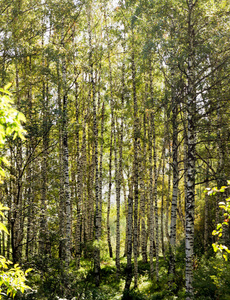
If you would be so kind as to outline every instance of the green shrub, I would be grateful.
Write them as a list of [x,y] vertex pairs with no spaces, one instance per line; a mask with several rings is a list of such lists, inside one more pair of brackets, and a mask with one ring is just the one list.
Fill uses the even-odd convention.
[[230,299],[229,294],[230,296],[230,276],[229,278],[230,270],[230,265],[228,262],[224,262],[222,258],[210,258],[208,261],[205,257],[201,259],[198,269],[194,273],[194,284],[195,297],[202,300],[203,299],[207,300],[210,299],[214,299],[225,300]]

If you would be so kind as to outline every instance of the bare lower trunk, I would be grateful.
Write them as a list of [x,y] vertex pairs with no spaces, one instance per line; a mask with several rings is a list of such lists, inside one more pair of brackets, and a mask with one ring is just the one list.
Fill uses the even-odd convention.
[[63,58],[62,64],[62,68],[63,90],[63,171],[64,187],[64,191],[65,213],[65,218],[66,222],[65,235],[66,233],[65,239],[66,243],[65,244],[65,262],[66,266],[68,266],[70,262],[71,258],[71,250],[72,246],[71,235],[72,230],[71,217],[71,202],[70,195],[69,172],[69,158],[68,135],[68,126],[67,105],[68,97],[67,93],[66,78],[66,60],[67,59]]
[[76,147],[77,173],[76,194],[77,216],[76,230],[75,237],[75,241],[76,263],[76,267],[78,268],[80,267],[81,245],[81,233],[82,215],[83,197],[83,168],[84,168],[82,156],[80,158],[80,152],[79,131],[80,126],[79,122],[79,118],[80,112],[79,108],[78,89],[78,85],[76,82],[75,86],[76,90],[75,92],[75,96],[76,102],[75,101],[76,113]]
[[[173,277],[175,273],[175,253],[176,241],[177,209],[178,185],[179,181],[178,164],[178,121],[177,123],[178,107],[177,100],[175,96],[175,91],[173,86],[172,88],[172,116],[173,138],[172,152],[173,160],[172,164],[173,172],[173,190],[172,194],[171,215],[170,237],[170,252],[169,271],[169,275],[170,273]],[[172,71],[172,78],[174,78],[174,74]]]
[[165,181],[165,148],[163,151],[163,158],[162,175],[162,184],[161,207],[161,241],[162,249],[162,253],[165,259],[165,255],[164,238],[164,197]]
[[129,185],[128,205],[128,211],[127,226],[128,230],[127,243],[127,257],[126,276],[126,280],[125,285],[124,294],[129,292],[130,287],[132,279],[133,274],[132,267],[132,260],[131,262],[132,256],[132,245],[133,231],[132,227],[133,221],[133,184],[131,179]]
[[139,177],[138,164],[139,166],[138,157],[138,133],[139,129],[138,122],[138,108],[136,90],[136,68],[135,64],[134,45],[134,33],[132,28],[132,56],[131,60],[132,70],[132,77],[133,99],[133,116],[134,120],[133,131],[134,140],[133,138],[134,158],[134,233],[133,240],[134,262],[134,285],[135,289],[137,287],[138,271],[138,264],[137,260],[138,252],[138,192],[138,185]]
[[155,209],[155,227],[156,245],[156,279],[158,282],[159,278],[159,235],[158,216],[158,206],[157,187],[157,182],[158,176],[157,176],[156,153],[156,145],[155,126],[155,122],[153,117],[152,121],[153,131],[153,138],[154,146],[153,144],[154,156],[154,191]]
[[113,257],[111,241],[110,232],[110,204],[111,196],[112,178],[112,148],[113,134],[111,129],[110,143],[110,147],[109,162],[109,180],[108,195],[107,212],[107,240],[108,244],[109,254],[111,258]]
[[[152,278],[153,276],[153,257],[154,251],[153,253],[154,247],[154,232],[155,230],[156,238],[155,250],[156,260],[156,278],[158,281],[158,265],[159,261],[158,252],[158,216],[157,193],[157,177],[156,154],[156,148],[155,125],[155,121],[153,113],[151,113],[150,120],[150,134],[149,138],[151,139],[150,142],[150,172],[151,170],[150,179],[150,216],[151,220],[150,227],[150,274]],[[153,87],[152,68],[152,63],[150,59],[150,68],[149,72],[150,86],[150,94],[152,109],[154,109]],[[154,177],[154,190],[153,192],[152,165],[152,150],[153,152],[153,159],[154,167],[153,165]],[[153,198],[155,200],[153,205]],[[154,205],[155,203],[155,211],[154,209]],[[154,216],[154,212],[155,214],[155,219]]]
[[155,250],[154,237],[154,221],[153,223],[154,215],[153,196],[153,175],[152,156],[152,133],[151,120],[149,123],[149,169],[149,204],[150,202],[149,207],[149,235],[150,247],[149,251],[150,265],[150,275],[152,279],[154,274],[153,258]]
[[168,166],[168,177],[167,194],[166,212],[166,216],[165,229],[166,235],[168,243],[170,242],[169,227],[169,209],[170,205],[171,191],[171,160],[170,162],[171,152],[170,142],[168,139],[168,152],[169,150],[168,158],[168,162],[167,160]]
[[147,263],[147,237],[145,219],[146,221],[145,215],[146,217],[146,195],[144,179],[145,179],[146,161],[146,117],[144,114],[143,121],[144,135],[143,152],[143,156],[141,166],[142,166],[141,171],[140,190],[141,195],[140,196],[140,212],[141,232],[141,245],[142,255],[142,259],[144,263]]

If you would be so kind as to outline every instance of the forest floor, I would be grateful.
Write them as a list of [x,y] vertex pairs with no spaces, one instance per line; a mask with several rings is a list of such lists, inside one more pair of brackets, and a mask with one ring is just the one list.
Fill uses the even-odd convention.
[[[126,276],[125,270],[126,264],[126,257],[121,258],[121,271],[118,277],[116,271],[115,260],[111,259],[101,260],[101,284],[97,288],[94,282],[93,263],[92,259],[81,259],[81,268],[76,271],[74,263],[70,265],[70,269],[68,274],[61,269],[59,263],[54,261],[48,261],[41,272],[41,267],[37,262],[38,271],[34,270],[34,273],[29,280],[32,290],[18,297],[17,299],[38,300],[52,300],[56,299],[63,300],[108,300],[143,300],[172,299],[184,299],[183,280],[183,274],[177,270],[177,274],[174,279],[174,283],[169,288],[167,266],[167,261],[161,256],[159,260],[159,283],[156,279],[150,280],[149,273],[149,263],[144,264],[140,259],[138,263],[138,288],[134,290],[134,283],[132,282],[129,295],[123,295]],[[179,294],[179,298],[174,296]]]

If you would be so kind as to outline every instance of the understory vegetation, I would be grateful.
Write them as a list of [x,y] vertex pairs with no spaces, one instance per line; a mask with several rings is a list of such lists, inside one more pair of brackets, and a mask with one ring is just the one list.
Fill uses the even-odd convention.
[[[28,278],[29,284],[32,289],[27,291],[23,294],[18,293],[17,299],[41,299],[45,300],[58,299],[94,299],[102,300],[106,299],[141,300],[182,299],[186,299],[186,292],[184,287],[185,277],[184,279],[185,257],[182,253],[184,247],[182,244],[177,251],[176,263],[177,267],[175,273],[173,283],[169,283],[168,270],[169,267],[167,258],[160,257],[160,280],[157,282],[149,278],[149,265],[139,260],[138,265],[139,270],[138,287],[136,290],[132,283],[129,293],[123,294],[125,284],[126,272],[126,258],[121,258],[121,272],[118,279],[116,272],[115,261],[105,256],[101,264],[101,282],[100,287],[96,287],[94,278],[93,265],[93,261],[89,259],[82,259],[81,264],[81,268],[76,271],[76,264],[74,260],[72,261],[68,271],[65,270],[62,261],[58,259],[47,258],[43,260],[35,257],[32,265],[33,270]],[[203,255],[202,257],[196,256],[196,263],[194,273],[194,289],[195,299],[203,300],[214,299],[226,300],[230,299],[230,280],[229,276],[230,268],[229,264],[224,261],[222,257],[208,257]]]

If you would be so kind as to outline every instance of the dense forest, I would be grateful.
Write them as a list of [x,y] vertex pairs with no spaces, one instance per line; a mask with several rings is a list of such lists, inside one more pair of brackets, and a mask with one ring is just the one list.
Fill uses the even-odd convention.
[[[84,0],[0,0],[0,79],[1,97],[9,91],[14,102],[13,107],[19,112],[24,131],[19,135],[9,132],[0,148],[1,168],[0,203],[8,209],[0,217],[8,233],[0,225],[0,255],[23,269],[32,269],[27,276],[28,289],[18,293],[15,299],[140,299],[230,299],[230,268],[228,257],[230,242],[228,192],[230,173],[230,106],[230,3],[225,0]],[[0,278],[2,298],[8,299]],[[7,272],[2,264],[0,268],[0,277]],[[5,129],[0,121],[0,131]]]

